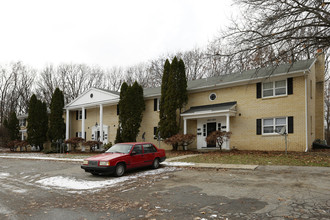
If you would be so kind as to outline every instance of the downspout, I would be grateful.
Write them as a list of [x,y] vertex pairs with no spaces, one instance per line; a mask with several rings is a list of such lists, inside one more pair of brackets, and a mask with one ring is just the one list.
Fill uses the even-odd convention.
[[308,97],[307,90],[307,79],[306,70],[304,74],[305,76],[305,125],[306,129],[305,127],[306,133],[306,147],[305,152],[308,152],[308,99],[307,95]]

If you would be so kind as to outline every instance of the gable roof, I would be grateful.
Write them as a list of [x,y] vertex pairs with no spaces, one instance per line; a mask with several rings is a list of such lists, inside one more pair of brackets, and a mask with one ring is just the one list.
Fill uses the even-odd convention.
[[[276,66],[271,66],[263,68],[257,69],[248,70],[241,72],[237,72],[229,74],[218,76],[200,79],[189,81],[187,83],[187,88],[188,92],[195,90],[219,87],[240,82],[245,84],[251,81],[266,79],[270,77],[278,76],[283,75],[291,75],[295,73],[302,73],[309,70],[316,60],[315,58],[311,59],[299,61],[291,64],[283,64]],[[144,96],[146,97],[161,96],[161,87],[157,87],[155,88],[150,88],[144,89]]]
[[[235,84],[247,84],[251,82],[260,81],[271,77],[284,75],[291,76],[295,74],[302,74],[306,71],[309,71],[312,66],[315,62],[316,58],[298,61],[291,64],[282,64],[275,66],[271,66],[263,68],[248,70],[241,72],[237,72],[229,74],[206,78],[188,81],[187,84],[187,88],[188,92],[212,89],[218,87],[232,86]],[[105,89],[95,88],[91,88],[79,96],[64,108],[72,108],[76,106],[80,106],[79,100],[85,99],[81,97],[87,96],[91,90],[102,92],[106,95],[102,100],[98,100],[97,102],[87,102],[91,104],[104,103],[117,103],[119,99],[120,92]],[[161,94],[161,87],[157,87],[153,88],[144,88],[144,97],[147,98],[159,97]]]
[[195,114],[201,112],[206,112],[204,111],[212,112],[223,111],[232,109],[236,106],[237,102],[235,101],[231,102],[221,103],[208,105],[196,106],[191,107],[190,109],[182,113],[181,115],[190,114]]
[[75,99],[65,106],[65,109],[76,109],[81,107],[82,106],[88,107],[90,106],[94,106],[100,104],[106,104],[117,103],[119,100],[119,93],[117,92],[112,91],[103,89],[94,88],[90,88]]

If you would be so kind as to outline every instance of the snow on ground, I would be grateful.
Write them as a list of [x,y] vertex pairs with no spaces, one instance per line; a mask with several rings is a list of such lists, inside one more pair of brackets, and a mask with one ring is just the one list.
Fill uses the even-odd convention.
[[196,163],[181,162],[162,162],[161,164],[168,166],[194,166],[195,164]]
[[11,175],[8,173],[0,173],[0,178],[5,178],[9,176]]
[[69,177],[57,176],[46,178],[36,181],[37,184],[40,184],[44,186],[68,189],[73,190],[88,190],[100,188],[105,187],[113,187],[120,183],[126,182],[129,181],[136,179],[140,177],[143,177],[151,175],[155,175],[166,172],[171,172],[175,170],[176,170],[176,168],[170,167],[164,167],[166,168],[161,168],[156,170],[152,170],[139,173],[135,175],[125,176],[117,178],[113,178],[105,180],[99,181],[93,181],[81,180],[74,178]]

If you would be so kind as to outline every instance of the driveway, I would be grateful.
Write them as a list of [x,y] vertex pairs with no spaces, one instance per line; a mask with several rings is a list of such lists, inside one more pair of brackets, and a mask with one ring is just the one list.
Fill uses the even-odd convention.
[[330,168],[302,167],[286,167],[260,166],[255,171],[225,170],[163,167],[157,170],[143,169],[129,172],[122,178],[108,177],[96,177],[82,171],[78,163],[58,161],[0,159],[0,219],[296,219],[330,219]]

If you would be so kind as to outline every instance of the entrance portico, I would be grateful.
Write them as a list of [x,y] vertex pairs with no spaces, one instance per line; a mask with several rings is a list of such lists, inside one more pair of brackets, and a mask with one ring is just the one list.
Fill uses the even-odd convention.
[[[229,132],[230,130],[230,117],[235,116],[236,114],[236,108],[237,102],[228,102],[226,103],[215,104],[213,105],[195,106],[184,112],[180,115],[183,117],[184,125],[184,134],[187,134],[187,120],[197,120],[197,126],[196,130],[197,138],[197,149],[215,149],[221,146],[211,145],[207,144],[205,138],[211,133],[216,130],[224,131]],[[222,149],[230,149],[230,142],[228,138],[222,145]]]
[[91,140],[100,141],[104,144],[109,143],[109,133],[110,129],[109,119],[108,117],[104,123],[104,108],[107,109],[105,114],[109,117],[109,110],[108,106],[117,105],[119,98],[118,93],[110,91],[106,91],[99,89],[91,88],[65,107],[66,113],[66,139],[68,139],[75,136],[80,137],[86,140]]

